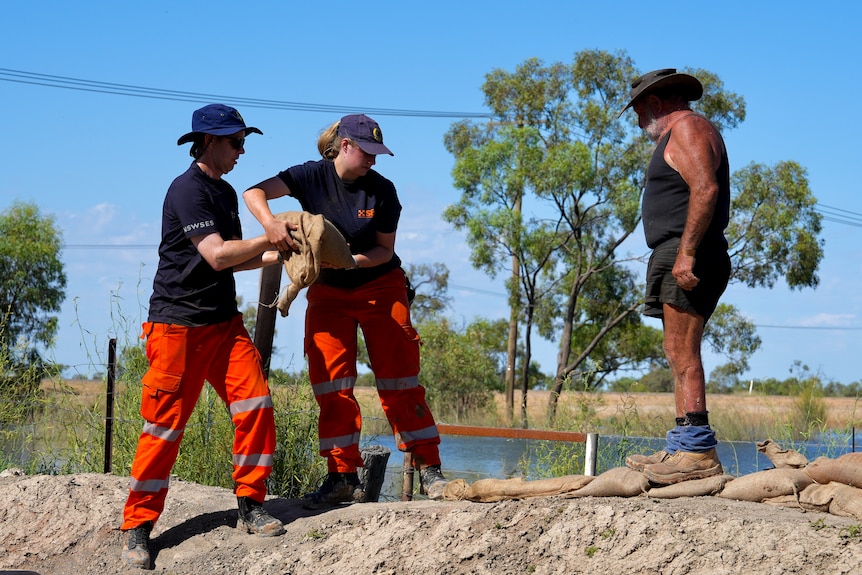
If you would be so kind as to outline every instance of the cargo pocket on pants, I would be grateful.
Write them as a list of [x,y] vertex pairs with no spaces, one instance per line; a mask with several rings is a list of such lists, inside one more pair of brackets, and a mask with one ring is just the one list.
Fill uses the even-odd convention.
[[150,331],[147,338],[146,352],[149,363],[149,369],[142,379],[144,385],[154,390],[163,391],[173,393],[179,389],[180,381],[186,368],[186,354],[188,335],[188,327],[171,324],[149,324]]
[[182,374],[171,374],[150,368],[142,379],[144,386],[141,401],[140,415],[147,421],[168,427],[172,427],[180,412],[181,403],[178,392],[180,388],[182,378]]
[[174,399],[166,396],[178,393],[182,381],[186,358],[187,329],[181,326],[162,324],[154,324],[147,340],[147,357],[151,365],[142,378],[143,390],[141,408],[141,414],[147,421],[158,422],[174,416],[171,412]]

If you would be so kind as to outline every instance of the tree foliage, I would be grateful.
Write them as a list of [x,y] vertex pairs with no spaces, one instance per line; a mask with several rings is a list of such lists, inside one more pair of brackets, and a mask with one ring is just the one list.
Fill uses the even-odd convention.
[[17,358],[23,360],[37,344],[50,345],[58,327],[56,315],[65,296],[66,277],[60,257],[62,246],[62,235],[56,225],[53,217],[41,215],[37,206],[30,203],[16,202],[5,212],[0,215],[0,309],[0,342],[7,350],[18,349]]
[[739,376],[749,369],[748,359],[761,344],[761,338],[757,336],[754,324],[742,316],[735,307],[729,304],[720,303],[704,329],[704,342],[708,343],[714,352],[722,354],[728,359],[727,363],[716,368],[715,377],[733,378]]
[[450,306],[451,298],[448,294],[448,288],[449,270],[445,264],[438,262],[431,264],[408,264],[403,267],[411,286],[415,291],[415,296],[410,308],[411,318],[414,323],[419,323],[441,313]]
[[56,374],[58,366],[47,364],[39,350],[39,346],[50,346],[58,328],[56,315],[65,296],[66,277],[59,256],[63,241],[52,217],[42,216],[34,204],[17,202],[0,215],[0,311],[0,423],[19,423],[40,409],[43,396],[40,386],[42,379]]
[[[406,264],[403,268],[408,281],[415,291],[414,299],[410,306],[411,322],[416,325],[436,317],[444,311],[449,305],[451,298],[448,294],[448,284],[449,270],[445,264],[437,262],[432,264]],[[371,370],[371,366],[364,338],[360,329],[357,341],[357,362]],[[373,374],[359,374],[357,385],[373,385]]]
[[421,362],[420,382],[428,391],[428,403],[438,419],[459,422],[466,421],[469,416],[489,412],[493,406],[493,390],[499,381],[497,368],[492,355],[488,353],[485,340],[474,336],[473,332],[469,327],[461,332],[454,330],[446,318],[424,322],[420,326],[423,343]]
[[784,277],[789,288],[816,287],[819,281],[816,271],[823,254],[823,240],[818,238],[821,229],[822,215],[815,211],[817,201],[809,189],[806,171],[794,161],[784,161],[776,164],[773,168],[753,163],[733,174],[733,187],[737,191],[732,203],[732,219],[727,231],[733,268],[732,278],[751,287],[773,287],[779,277]]
[[[648,367],[661,355],[660,333],[642,325],[638,311],[642,302],[642,254],[626,252],[622,246],[640,224],[640,205],[650,144],[637,126],[634,114],[618,115],[629,98],[629,81],[640,74],[625,52],[587,51],[576,53],[571,64],[555,63],[546,66],[537,59],[528,59],[511,72],[497,69],[486,75],[483,92],[495,119],[484,123],[463,121],[453,124],[445,138],[446,149],[454,155],[453,182],[463,195],[443,213],[445,219],[467,234],[473,266],[493,276],[509,267],[516,268],[507,284],[510,307],[523,326],[521,333],[529,363],[531,329],[536,326],[541,336],[559,342],[555,392],[573,372],[592,373],[597,386],[604,375],[621,368]],[[782,162],[771,168],[753,165],[733,175],[732,223],[727,230],[734,264],[732,281],[771,288],[778,276],[785,275],[790,287],[817,286],[816,270],[822,255],[819,218],[803,170],[793,162]],[[702,79],[706,95],[692,106],[722,130],[734,129],[745,117],[744,98],[725,89],[719,77],[705,70],[686,70]],[[724,344],[741,367],[759,344],[751,324],[729,316],[715,332],[717,338],[740,335],[743,345]],[[551,418],[557,394],[552,394]]]

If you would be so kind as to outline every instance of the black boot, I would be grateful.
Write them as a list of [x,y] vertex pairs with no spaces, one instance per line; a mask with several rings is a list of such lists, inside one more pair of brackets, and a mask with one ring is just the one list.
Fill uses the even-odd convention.
[[443,499],[445,488],[449,482],[442,473],[440,465],[435,465],[422,468],[419,473],[420,477],[420,493],[426,495],[433,500]]
[[128,530],[129,536],[127,547],[123,550],[122,556],[124,561],[130,565],[144,569],[152,569],[152,560],[149,547],[150,541],[150,534],[153,527],[152,522],[148,522]]
[[329,472],[319,489],[315,492],[307,494],[303,497],[303,507],[307,509],[322,509],[345,503],[358,503],[366,501],[366,494],[356,472],[348,473]]
[[248,533],[255,534],[266,537],[282,535],[285,531],[282,522],[272,516],[263,508],[262,504],[248,497],[238,497],[239,517],[239,523],[243,525]]

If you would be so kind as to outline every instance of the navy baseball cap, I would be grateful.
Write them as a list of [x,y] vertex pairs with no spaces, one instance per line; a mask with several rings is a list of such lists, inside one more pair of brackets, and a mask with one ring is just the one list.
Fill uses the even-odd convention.
[[178,138],[178,145],[193,141],[196,135],[201,133],[222,136],[234,134],[241,130],[245,130],[245,135],[252,133],[264,134],[257,127],[247,127],[242,117],[235,108],[221,104],[211,104],[194,111],[192,118],[192,131]]
[[385,153],[394,156],[394,155],[383,143],[383,136],[378,123],[371,118],[363,114],[346,115],[340,120],[338,132],[339,136],[346,137],[354,141],[362,150],[368,154],[376,155]]

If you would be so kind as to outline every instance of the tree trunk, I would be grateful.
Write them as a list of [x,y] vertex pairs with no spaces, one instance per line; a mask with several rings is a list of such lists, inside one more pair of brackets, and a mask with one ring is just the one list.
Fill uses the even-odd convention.
[[532,311],[528,311],[527,318],[525,325],[525,351],[521,373],[522,383],[521,426],[523,429],[527,429],[529,425],[527,410],[527,403],[528,383],[529,367],[531,359],[531,345],[530,341],[532,322]]
[[557,403],[567,374],[566,367],[568,365],[571,352],[572,339],[573,335],[574,313],[577,300],[579,288],[579,284],[576,279],[573,283],[567,304],[559,347],[556,374],[553,388],[548,400],[547,419],[549,425],[553,424],[555,419]]
[[514,416],[514,399],[515,377],[517,346],[518,325],[517,318],[517,310],[513,308],[510,313],[509,331],[507,342],[507,358],[505,375],[506,391],[506,407],[507,423],[511,426]]
[[[509,425],[514,421],[514,396],[518,330],[518,305],[519,297],[510,295],[510,314],[509,331],[507,343],[506,383],[506,411]],[[520,260],[516,253],[512,258],[512,286],[520,286]],[[522,193],[520,191],[513,207],[515,213],[520,213],[522,205]]]

